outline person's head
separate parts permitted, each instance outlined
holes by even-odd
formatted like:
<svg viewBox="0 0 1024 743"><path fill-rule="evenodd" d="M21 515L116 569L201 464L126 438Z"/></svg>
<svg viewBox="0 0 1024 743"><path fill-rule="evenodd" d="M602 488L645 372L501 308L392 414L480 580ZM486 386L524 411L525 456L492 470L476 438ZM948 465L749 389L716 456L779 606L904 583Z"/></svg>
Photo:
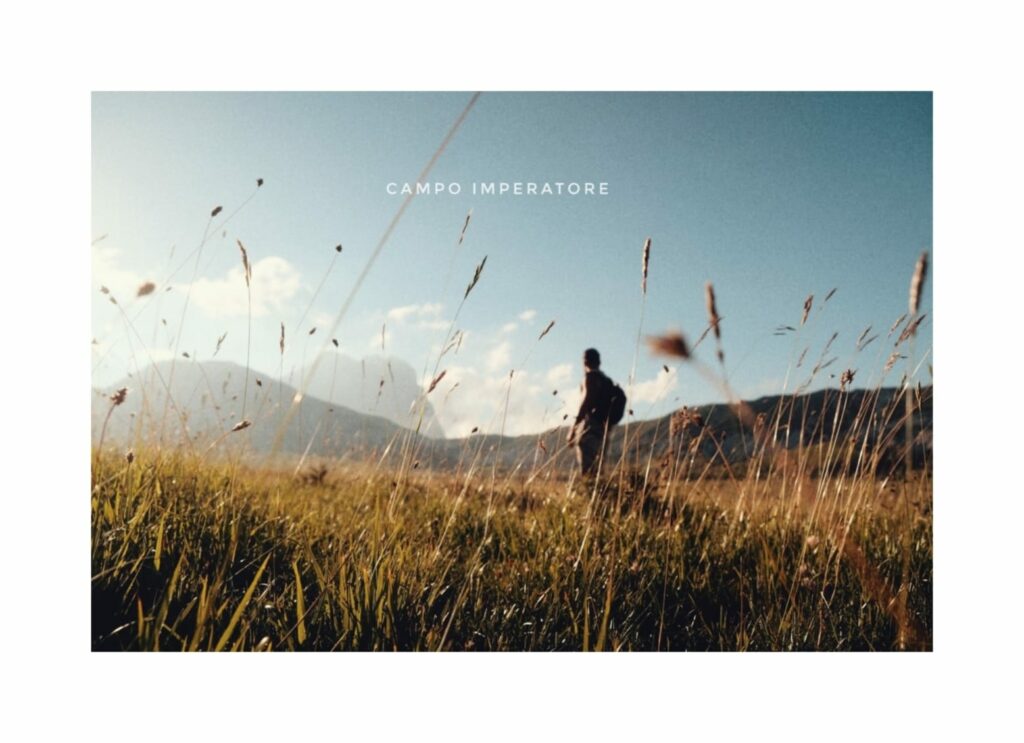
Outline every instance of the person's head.
<svg viewBox="0 0 1024 743"><path fill-rule="evenodd" d="M595 370L600 368L600 354L595 348L589 348L584 351L583 358L583 363L586 368Z"/></svg>

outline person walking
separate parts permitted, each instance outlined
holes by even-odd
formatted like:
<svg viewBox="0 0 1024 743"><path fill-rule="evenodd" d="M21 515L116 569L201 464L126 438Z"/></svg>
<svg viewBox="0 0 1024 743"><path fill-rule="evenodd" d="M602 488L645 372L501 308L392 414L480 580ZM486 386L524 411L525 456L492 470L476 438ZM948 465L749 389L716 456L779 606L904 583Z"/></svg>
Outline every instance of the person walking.
<svg viewBox="0 0 1024 743"><path fill-rule="evenodd" d="M625 394L600 369L601 360L599 352L593 348L587 348L583 354L584 378L581 387L583 396L576 418L568 433L567 445L575 446L581 477L595 477L604 453L608 430L621 419L625 405Z"/></svg>

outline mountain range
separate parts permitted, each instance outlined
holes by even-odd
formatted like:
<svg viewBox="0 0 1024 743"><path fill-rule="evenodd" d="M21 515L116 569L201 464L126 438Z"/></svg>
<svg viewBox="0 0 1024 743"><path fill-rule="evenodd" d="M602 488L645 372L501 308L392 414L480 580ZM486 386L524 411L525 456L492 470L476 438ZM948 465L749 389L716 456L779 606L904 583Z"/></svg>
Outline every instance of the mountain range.
<svg viewBox="0 0 1024 743"><path fill-rule="evenodd" d="M109 387L93 389L92 441L123 446L143 444L182 445L199 452L232 451L263 455L275 448L281 454L357 461L408 451L425 466L448 468L474 463L513 468L548 463L558 470L572 465L573 455L565 446L566 426L515 437L475 434L463 439L446 439L432 406L423 400L412 367L396 359L374 358L361 363L339 355L322 359L300 404L293 405L297 388L229 362L195 362L186 359L153 364ZM903 440L903 394L894 387L871 390L821 390L804 395L768 396L736 406L721 404L692 407L655 419L633 422L629 416L611 431L607 455L616 458L622 453L624 434L629 429L629 456L639 463L662 457L683 442L692 443L702 455L740 463L750 457L767 435L778 449L825 442L855 428L860 436L896 448ZM915 445L924 459L931 457L932 387L917 388L914 421ZM114 406L110 397L120 388L128 388L122 404Z"/></svg>

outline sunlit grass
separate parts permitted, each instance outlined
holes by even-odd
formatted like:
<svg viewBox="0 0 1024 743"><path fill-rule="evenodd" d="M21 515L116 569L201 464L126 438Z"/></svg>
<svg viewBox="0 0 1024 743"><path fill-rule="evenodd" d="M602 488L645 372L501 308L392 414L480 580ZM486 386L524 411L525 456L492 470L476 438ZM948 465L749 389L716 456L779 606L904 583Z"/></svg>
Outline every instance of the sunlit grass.
<svg viewBox="0 0 1024 743"><path fill-rule="evenodd" d="M763 495L752 501L727 480L703 480L656 488L584 490L563 483L523 486L522 481L415 473L404 479L383 471L343 471L320 485L300 483L287 475L207 462L184 455L139 452L132 463L112 454L94 454L92 507L93 641L94 649L165 650L844 650L930 647L932 550L929 481L890 484L861 480L838 492L824 482L816 498Z"/></svg>

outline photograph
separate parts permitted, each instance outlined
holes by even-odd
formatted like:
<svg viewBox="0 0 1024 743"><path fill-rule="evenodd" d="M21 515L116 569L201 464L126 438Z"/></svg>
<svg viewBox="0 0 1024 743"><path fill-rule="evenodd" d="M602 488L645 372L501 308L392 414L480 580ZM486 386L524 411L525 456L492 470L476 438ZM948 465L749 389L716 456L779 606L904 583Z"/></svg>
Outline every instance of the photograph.
<svg viewBox="0 0 1024 743"><path fill-rule="evenodd" d="M933 91L751 91L106 91L90 91L90 275L73 278L88 295L90 319L89 651L398 652L869 652L933 654Z"/></svg>

